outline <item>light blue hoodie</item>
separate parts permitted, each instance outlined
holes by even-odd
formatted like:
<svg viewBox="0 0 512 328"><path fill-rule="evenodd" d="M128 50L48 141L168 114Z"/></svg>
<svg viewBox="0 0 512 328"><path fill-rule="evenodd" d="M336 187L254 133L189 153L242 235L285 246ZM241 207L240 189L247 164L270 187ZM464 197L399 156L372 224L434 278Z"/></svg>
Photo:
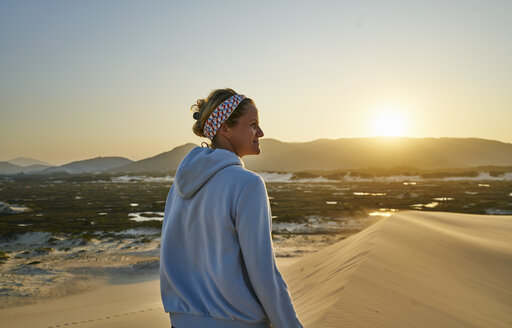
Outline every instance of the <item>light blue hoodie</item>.
<svg viewBox="0 0 512 328"><path fill-rule="evenodd" d="M271 213L265 185L260 176L244 168L242 160L229 150L195 147L183 160L178 168L174 183L167 197L162 232L160 270L162 299L165 311L170 313L172 322L177 328L215 327L269 327L269 319L276 328L293 327L302 327L293 307L287 286L277 268L275 262L271 237Z"/></svg>

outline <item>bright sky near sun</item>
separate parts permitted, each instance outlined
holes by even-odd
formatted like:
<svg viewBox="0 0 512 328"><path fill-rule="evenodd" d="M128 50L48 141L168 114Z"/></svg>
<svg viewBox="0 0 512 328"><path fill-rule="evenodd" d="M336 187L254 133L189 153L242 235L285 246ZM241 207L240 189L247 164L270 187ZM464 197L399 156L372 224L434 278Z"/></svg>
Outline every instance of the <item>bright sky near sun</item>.
<svg viewBox="0 0 512 328"><path fill-rule="evenodd" d="M0 0L0 161L20 156L31 157L57 164L99 156L122 156L136 160L155 155L188 142L202 142L191 132L193 121L189 106L216 88L231 87L255 100L265 136L283 141L306 141L322 138L368 137L382 135L420 137L476 137L512 142L512 1L448 1L355 1L129 1L125 0L31 1Z"/></svg>

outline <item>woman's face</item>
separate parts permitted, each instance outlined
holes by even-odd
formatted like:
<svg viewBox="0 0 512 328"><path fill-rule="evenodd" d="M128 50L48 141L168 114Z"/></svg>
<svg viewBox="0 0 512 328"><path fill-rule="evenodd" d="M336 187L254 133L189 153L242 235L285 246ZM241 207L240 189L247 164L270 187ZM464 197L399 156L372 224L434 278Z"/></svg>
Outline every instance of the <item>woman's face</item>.
<svg viewBox="0 0 512 328"><path fill-rule="evenodd" d="M248 103L245 108L245 114L239 117L238 122L235 126L229 128L230 130L230 139L234 152L240 157L247 155L256 155L260 153L259 142L258 138L263 137L264 133L259 126L258 113L257 109L254 104Z"/></svg>

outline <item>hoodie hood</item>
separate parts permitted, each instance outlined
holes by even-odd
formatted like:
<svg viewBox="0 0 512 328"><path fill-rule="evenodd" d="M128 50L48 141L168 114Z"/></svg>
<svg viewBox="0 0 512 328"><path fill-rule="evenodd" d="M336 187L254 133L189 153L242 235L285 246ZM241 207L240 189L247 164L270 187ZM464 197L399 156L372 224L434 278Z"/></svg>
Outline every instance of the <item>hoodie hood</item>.
<svg viewBox="0 0 512 328"><path fill-rule="evenodd" d="M235 165L244 166L243 161L234 153L228 150L222 149L212 149L204 147L197 147L190 151L180 164L177 170L174 182L175 189L181 197L187 199L192 198L201 188L205 184L219 171L229 166Z"/></svg>

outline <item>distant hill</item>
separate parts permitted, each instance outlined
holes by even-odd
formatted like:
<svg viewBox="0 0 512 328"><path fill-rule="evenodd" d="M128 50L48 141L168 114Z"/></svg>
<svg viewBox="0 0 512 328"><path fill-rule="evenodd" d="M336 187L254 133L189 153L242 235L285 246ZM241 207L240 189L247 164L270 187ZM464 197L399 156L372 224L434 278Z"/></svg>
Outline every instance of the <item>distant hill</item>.
<svg viewBox="0 0 512 328"><path fill-rule="evenodd" d="M186 144L175 148L167 152L162 153L153 157L141 160L108 170L108 172L115 173L119 173L126 172L124 173L157 172L166 172L175 171L181 161L191 149L198 146L191 143Z"/></svg>
<svg viewBox="0 0 512 328"><path fill-rule="evenodd" d="M261 154L257 156L248 156L243 158L246 168L256 171L275 171L290 172L310 170L324 170L378 168L411 167L422 169L462 168L482 166L512 166L512 144L477 138L426 138L381 137L377 138L363 138L321 139L309 142L286 143L273 139L261 139ZM120 157L102 157L69 163L58 167L47 168L36 173L50 173L54 172L83 173L98 172L121 173L172 172L176 170L180 162L196 144L188 143L171 150L136 162ZM11 174L33 169L38 167L22 167L6 162L0 162L0 174Z"/></svg>
<svg viewBox="0 0 512 328"><path fill-rule="evenodd" d="M261 139L261 146L262 151L260 155L243 157L247 168L257 171L291 171L314 170L349 169L366 168L370 167L389 168L400 166L416 167L420 169L459 168L488 165L507 166L512 165L512 144L497 141L473 138L415 138L382 137L378 138L347 138L334 140L328 139L321 139L310 142L298 143L287 143L272 139Z"/></svg>
<svg viewBox="0 0 512 328"><path fill-rule="evenodd" d="M286 143L273 139L261 139L261 154L257 156L250 156L244 157L245 166L249 169L257 171L287 171L353 169L373 167L384 168L391 168L401 166L415 167L421 169L460 168L490 165L503 166L512 166L512 144L497 141L473 138L415 138L381 137L379 138L363 138L321 139L309 142ZM145 172L167 172L175 170L185 155L197 145L189 143L153 157L128 164L122 167L114 168L108 171L114 173L124 172L128 173Z"/></svg>
<svg viewBox="0 0 512 328"><path fill-rule="evenodd" d="M23 167L23 173L28 173L40 171L48 168L52 168L56 166L41 165L39 164L33 164L35 165L31 165Z"/></svg>
<svg viewBox="0 0 512 328"><path fill-rule="evenodd" d="M47 168L36 173L45 173L66 172L71 174L82 173L87 173L102 172L109 169L116 167L122 166L132 162L134 162L126 158L120 157L96 157L96 158L78 161L76 161L56 167Z"/></svg>
<svg viewBox="0 0 512 328"><path fill-rule="evenodd" d="M51 166L35 164L36 165L22 166L16 165L9 162L2 161L1 163L0 161L0 174L11 174L24 173L28 173L42 170L51 167Z"/></svg>
<svg viewBox="0 0 512 328"><path fill-rule="evenodd" d="M9 162L9 163L24 167L35 165L41 165L46 167L50 167L54 165L51 164L46 162L31 158L23 157L19 157L6 161Z"/></svg>
<svg viewBox="0 0 512 328"><path fill-rule="evenodd" d="M13 174L17 173L22 172L23 168L23 167L4 161L0 161L0 174Z"/></svg>

